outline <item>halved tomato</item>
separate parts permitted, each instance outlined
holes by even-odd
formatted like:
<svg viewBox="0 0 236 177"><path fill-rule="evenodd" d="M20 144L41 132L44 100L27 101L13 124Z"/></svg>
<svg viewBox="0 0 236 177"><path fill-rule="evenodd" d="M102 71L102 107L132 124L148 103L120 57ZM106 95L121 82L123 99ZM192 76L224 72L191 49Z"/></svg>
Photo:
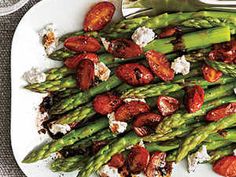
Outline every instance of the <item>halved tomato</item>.
<svg viewBox="0 0 236 177"><path fill-rule="evenodd" d="M236 175L236 156L228 156L224 157L216 162L213 166L213 170L220 175L227 177L235 177Z"/></svg>
<svg viewBox="0 0 236 177"><path fill-rule="evenodd" d="M167 116L171 115L177 111L179 109L180 105L179 101L176 99L172 97L168 96L159 96L157 100L157 105L158 109L162 116Z"/></svg>
<svg viewBox="0 0 236 177"><path fill-rule="evenodd" d="M122 167L125 163L125 159L124 155L119 153L120 154L117 154L113 155L111 159L108 163L108 165L113 167L118 168Z"/></svg>
<svg viewBox="0 0 236 177"><path fill-rule="evenodd" d="M150 67L154 74L158 77L164 81L170 81L174 79L174 70L172 69L171 68L170 64L164 55L160 53L155 51L156 50L151 50L147 52L146 51L145 55L148 61Z"/></svg>
<svg viewBox="0 0 236 177"><path fill-rule="evenodd" d="M204 65L202 68L202 71L204 79L208 81L209 82L214 82L218 81L222 76L224 74L220 71L215 70L215 69L208 65Z"/></svg>

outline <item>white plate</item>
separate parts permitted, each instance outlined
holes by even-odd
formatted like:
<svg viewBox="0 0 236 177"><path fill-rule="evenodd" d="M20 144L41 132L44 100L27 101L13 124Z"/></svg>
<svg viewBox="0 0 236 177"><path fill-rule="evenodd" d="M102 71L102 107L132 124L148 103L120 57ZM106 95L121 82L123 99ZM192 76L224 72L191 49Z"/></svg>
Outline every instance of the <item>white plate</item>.
<svg viewBox="0 0 236 177"><path fill-rule="evenodd" d="M42 99L43 94L37 94L23 89L23 86L27 84L22 78L23 73L33 67L38 67L45 70L52 67L59 66L61 62L56 62L51 60L46 57L38 35L39 30L48 23L54 23L60 34L81 29L84 16L91 5L98 0L43 0L30 9L22 19L17 28L13 39L12 48L11 70L12 72L12 100L11 133L11 138L14 155L18 164L27 177L56 177L61 176L61 173L53 173L48 169L51 158L32 164L22 164L21 161L25 156L29 152L44 140L37 132L36 123L37 112L36 110ZM196 173L189 175L186 170L186 165L184 161L183 163L175 167L173 177L197 177L218 176L212 172L210 165L200 165L196 172ZM76 176L77 172L72 173L66 173L64 177L72 177ZM118 10L119 8L120 0L114 0ZM117 18L121 17L119 9L115 16Z"/></svg>

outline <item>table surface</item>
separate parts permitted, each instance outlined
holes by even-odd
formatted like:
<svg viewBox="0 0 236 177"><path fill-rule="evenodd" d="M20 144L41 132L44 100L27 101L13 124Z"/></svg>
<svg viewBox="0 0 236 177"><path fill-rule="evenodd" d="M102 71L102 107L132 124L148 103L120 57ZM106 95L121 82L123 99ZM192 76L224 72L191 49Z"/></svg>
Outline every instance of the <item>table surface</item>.
<svg viewBox="0 0 236 177"><path fill-rule="evenodd" d="M11 87L10 78L11 80L10 71L10 62L11 44L13 35L16 28L19 22L25 13L36 3L41 0L30 0L25 6L14 13L0 18L0 76L0 120L0 138L1 136L0 144L1 142L0 149L0 177L26 177L16 164L12 151L10 139L10 113L11 105L10 107L11 101Z"/></svg>

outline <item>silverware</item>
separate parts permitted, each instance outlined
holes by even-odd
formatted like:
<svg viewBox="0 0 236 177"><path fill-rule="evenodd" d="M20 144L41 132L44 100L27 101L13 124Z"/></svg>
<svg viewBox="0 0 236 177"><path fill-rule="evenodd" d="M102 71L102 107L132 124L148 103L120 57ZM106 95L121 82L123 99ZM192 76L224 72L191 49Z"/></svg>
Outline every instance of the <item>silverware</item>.
<svg viewBox="0 0 236 177"><path fill-rule="evenodd" d="M173 12L182 11L184 12L189 11L210 10L231 11L235 11L236 13L236 0L227 0L229 1L221 0L122 0L122 12L124 17L127 18L139 16L143 15L147 15L151 16L160 14L168 11L169 12Z"/></svg>

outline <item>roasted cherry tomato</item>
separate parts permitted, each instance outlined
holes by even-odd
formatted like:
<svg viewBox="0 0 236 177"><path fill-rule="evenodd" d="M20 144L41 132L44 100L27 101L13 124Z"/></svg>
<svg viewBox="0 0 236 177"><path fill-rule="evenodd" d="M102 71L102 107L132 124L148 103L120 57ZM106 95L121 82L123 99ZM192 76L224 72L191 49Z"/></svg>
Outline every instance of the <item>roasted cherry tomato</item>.
<svg viewBox="0 0 236 177"><path fill-rule="evenodd" d="M94 62L94 63L98 63L99 61L99 59L97 55L93 53L83 53L85 54L80 54L66 59L64 62L64 63L68 68L72 69L76 69L78 65L79 62L83 59L88 59Z"/></svg>
<svg viewBox="0 0 236 177"><path fill-rule="evenodd" d="M122 167L125 163L125 158L123 154L116 154L114 155L113 155L111 159L108 163L108 165L113 167L118 168Z"/></svg>
<svg viewBox="0 0 236 177"><path fill-rule="evenodd" d="M154 78L153 75L150 70L143 65L136 63L127 63L129 64L125 64L118 66L115 72L117 76L118 77L123 81L129 84L130 85L137 86L144 85L148 84L153 81Z"/></svg>
<svg viewBox="0 0 236 177"><path fill-rule="evenodd" d="M127 165L126 165L122 166L122 167L118 169L118 171L120 175L120 177L130 177L131 175L128 169Z"/></svg>
<svg viewBox="0 0 236 177"><path fill-rule="evenodd" d="M129 120L133 117L138 115L142 113L145 113L150 111L150 109L149 105L143 102L139 101L133 101L126 103L120 106L115 112L115 118L117 121L121 121L125 122Z"/></svg>
<svg viewBox="0 0 236 177"><path fill-rule="evenodd" d="M209 53L209 59L212 60L221 61L227 63L236 63L236 40L232 40L229 42L227 42L219 44L214 45L214 49Z"/></svg>
<svg viewBox="0 0 236 177"><path fill-rule="evenodd" d="M187 110L189 113L193 113L201 109L202 106L204 102L204 90L201 86L195 85L196 86L188 87L186 89L185 102L185 106Z"/></svg>
<svg viewBox="0 0 236 177"><path fill-rule="evenodd" d="M94 69L94 64L91 60L85 59L84 59L80 61L77 68L77 75L76 80L77 78L77 84L79 88L83 91L89 89L93 84L95 78Z"/></svg>
<svg viewBox="0 0 236 177"><path fill-rule="evenodd" d="M116 95L110 92L107 93L98 95L94 98L93 103L93 107L96 112L103 115L106 115L114 111L122 104L122 100Z"/></svg>
<svg viewBox="0 0 236 177"><path fill-rule="evenodd" d="M100 43L95 38L87 36L78 36L74 37L71 37L65 40L64 45L67 48L73 51L78 52L97 52L101 47Z"/></svg>
<svg viewBox="0 0 236 177"><path fill-rule="evenodd" d="M204 79L208 81L209 82L214 82L218 81L222 76L224 74L220 71L215 70L215 69L208 65L204 65L202 68L202 71Z"/></svg>
<svg viewBox="0 0 236 177"><path fill-rule="evenodd" d="M104 140L100 141L94 141L92 146L92 150L93 154L95 154L101 149L108 144L108 142Z"/></svg>
<svg viewBox="0 0 236 177"><path fill-rule="evenodd" d="M153 50L147 51L145 55L148 61L149 65L151 69L157 77L158 77L164 81L170 81L174 79L174 70L172 70L170 64L166 58L165 55L162 54Z"/></svg>
<svg viewBox="0 0 236 177"><path fill-rule="evenodd" d="M136 44L132 41L127 39L119 38L121 39L116 39L111 41L108 48L108 52L112 54L114 56L120 58L128 58L137 57L141 55L142 53L142 49Z"/></svg>
<svg viewBox="0 0 236 177"><path fill-rule="evenodd" d="M178 27L167 27L165 28L164 28L158 36L160 38L164 38L173 36L177 33L181 31Z"/></svg>
<svg viewBox="0 0 236 177"><path fill-rule="evenodd" d="M236 156L228 156L224 157L216 162L213 166L213 170L220 175L227 177L235 177L236 175Z"/></svg>
<svg viewBox="0 0 236 177"><path fill-rule="evenodd" d="M150 128L148 127L152 127L151 128L156 126L160 121L161 120L161 116L155 113L146 113L138 115L133 123L133 128L136 134L141 137L146 136L149 134L150 134Z"/></svg>
<svg viewBox="0 0 236 177"><path fill-rule="evenodd" d="M167 116L171 115L177 111L179 109L180 105L179 101L176 99L172 97L168 96L159 96L157 100L157 105L158 109L162 116Z"/></svg>
<svg viewBox="0 0 236 177"><path fill-rule="evenodd" d="M133 147L132 147L131 151L128 156L127 158L128 162L129 170L130 168L131 173L136 174L137 174L145 170L148 164L150 157L148 150L143 147L137 145Z"/></svg>
<svg viewBox="0 0 236 177"><path fill-rule="evenodd" d="M234 113L236 113L236 102L234 103L229 103L218 107L208 112L205 118L208 121L217 121L230 115Z"/></svg>
<svg viewBox="0 0 236 177"><path fill-rule="evenodd" d="M151 157L151 158L147 167L146 172L147 177L170 177L172 173L172 163L168 163L165 161L166 155L164 152L155 152Z"/></svg>
<svg viewBox="0 0 236 177"><path fill-rule="evenodd" d="M84 31L95 31L103 29L111 20L115 11L115 7L112 3L108 2L100 2L96 4L95 4L89 11L86 15L84 22Z"/></svg>

